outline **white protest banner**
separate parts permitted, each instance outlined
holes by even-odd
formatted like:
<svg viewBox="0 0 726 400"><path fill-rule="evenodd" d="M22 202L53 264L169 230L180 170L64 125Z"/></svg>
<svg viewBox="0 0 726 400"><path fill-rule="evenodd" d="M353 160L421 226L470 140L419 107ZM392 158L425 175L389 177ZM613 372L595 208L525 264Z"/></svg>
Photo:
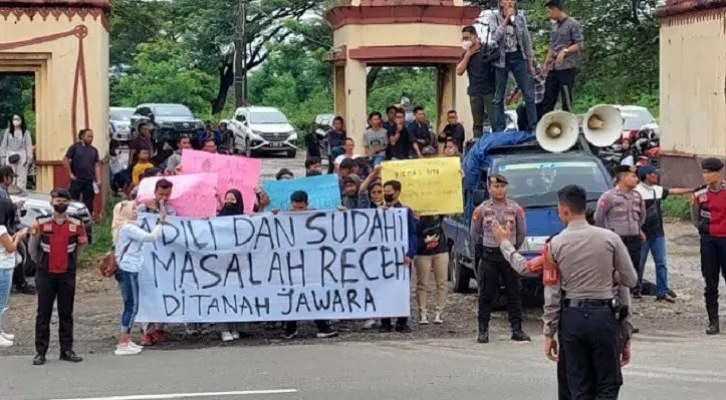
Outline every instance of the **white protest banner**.
<svg viewBox="0 0 726 400"><path fill-rule="evenodd" d="M223 217L207 220L168 217L161 238L144 246L145 261L139 276L140 303L137 318L137 322L190 323L244 322L328 319L361 319L408 316L410 308L410 269L403 264L408 246L407 216L405 209L369 210L292 212L273 215ZM140 225L150 231L159 216L144 214L139 217Z"/></svg>

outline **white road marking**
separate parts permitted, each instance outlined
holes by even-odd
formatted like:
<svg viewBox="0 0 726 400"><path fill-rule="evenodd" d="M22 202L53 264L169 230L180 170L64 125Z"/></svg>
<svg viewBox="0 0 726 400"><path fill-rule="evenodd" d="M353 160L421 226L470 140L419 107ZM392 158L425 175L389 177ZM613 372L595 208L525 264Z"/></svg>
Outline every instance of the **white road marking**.
<svg viewBox="0 0 726 400"><path fill-rule="evenodd" d="M123 396L98 397L86 398L62 399L53 399L56 400L154 400L175 399L205 397L222 397L248 395L282 394L292 393L296 393L297 389L280 389L276 390L255 390L243 391L221 392L184 393L170 394L135 395Z"/></svg>

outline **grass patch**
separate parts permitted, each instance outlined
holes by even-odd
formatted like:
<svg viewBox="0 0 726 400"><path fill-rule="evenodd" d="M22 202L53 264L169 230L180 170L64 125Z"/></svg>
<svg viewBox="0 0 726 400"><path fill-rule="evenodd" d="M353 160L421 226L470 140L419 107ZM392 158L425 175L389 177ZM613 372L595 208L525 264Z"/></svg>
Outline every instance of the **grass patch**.
<svg viewBox="0 0 726 400"><path fill-rule="evenodd" d="M668 217L683 220L690 220L690 196L672 196L667 198L663 203L663 213L664 217Z"/></svg>
<svg viewBox="0 0 726 400"><path fill-rule="evenodd" d="M113 196L111 196L105 205L104 210L103 217L100 223L94 224L92 233L93 243L82 251L79 262L82 267L95 266L104 254L112 248L113 244L111 229L113 214L113 208L119 199Z"/></svg>

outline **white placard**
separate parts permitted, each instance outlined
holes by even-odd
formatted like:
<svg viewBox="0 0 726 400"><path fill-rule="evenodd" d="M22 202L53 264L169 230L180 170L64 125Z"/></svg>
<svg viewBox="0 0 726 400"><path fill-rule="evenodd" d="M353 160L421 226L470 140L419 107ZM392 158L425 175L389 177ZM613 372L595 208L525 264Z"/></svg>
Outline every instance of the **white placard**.
<svg viewBox="0 0 726 400"><path fill-rule="evenodd" d="M144 265L139 275L140 303L136 322L185 323L247 322L328 319L360 319L408 316L410 309L410 269L403 264L408 246L408 218L406 209L370 210L292 212L275 215L224 217L207 220L169 217L161 238L145 246ZM139 217L140 227L150 231L156 223L157 215L145 214Z"/></svg>

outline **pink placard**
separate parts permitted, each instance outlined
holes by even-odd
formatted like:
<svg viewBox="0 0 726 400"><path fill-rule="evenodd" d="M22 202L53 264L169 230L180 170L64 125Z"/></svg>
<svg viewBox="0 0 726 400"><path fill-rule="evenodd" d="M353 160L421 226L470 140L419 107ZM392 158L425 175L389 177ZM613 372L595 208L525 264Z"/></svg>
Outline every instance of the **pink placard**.
<svg viewBox="0 0 726 400"><path fill-rule="evenodd" d="M136 199L139 204L154 199L154 189L157 181L161 179L167 179L173 183L172 192L168 203L174 210L177 216L205 218L211 218L217 216L217 208L218 202L216 197L217 189L215 183L218 179L217 174L208 173L181 175L163 177L154 177L144 178L140 183Z"/></svg>
<svg viewBox="0 0 726 400"><path fill-rule="evenodd" d="M261 170L261 160L236 156L215 154L193 150L183 150L181 174L200 173L214 173L218 175L217 188L221 197L230 189L237 189L242 193L245 213L252 213L255 200L254 188L258 184Z"/></svg>

